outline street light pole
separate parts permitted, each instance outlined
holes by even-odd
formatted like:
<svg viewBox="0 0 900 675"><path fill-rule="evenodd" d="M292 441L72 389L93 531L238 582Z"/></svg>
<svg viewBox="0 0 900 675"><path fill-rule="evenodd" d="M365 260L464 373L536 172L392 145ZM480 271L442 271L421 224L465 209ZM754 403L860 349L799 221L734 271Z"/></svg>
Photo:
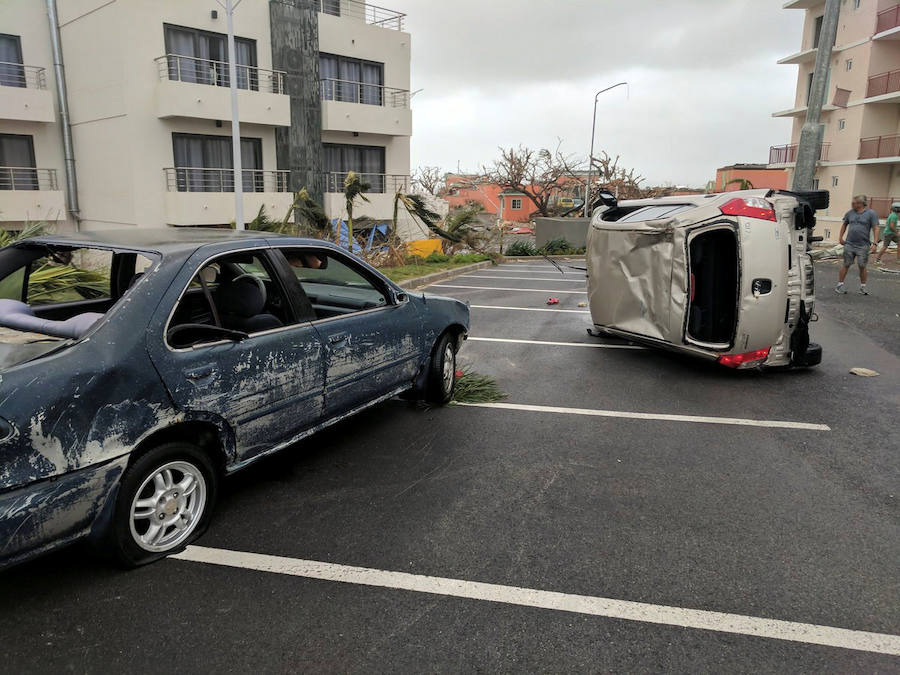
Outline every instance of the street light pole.
<svg viewBox="0 0 900 675"><path fill-rule="evenodd" d="M610 90L623 85L627 87L628 83L623 81L608 87L599 91L595 94L594 101L592 122L591 143L588 161L588 173L585 190L584 203L584 208L583 212L585 217L590 216L589 209L591 185L592 166L592 162L594 147L597 103L599 95Z"/></svg>
<svg viewBox="0 0 900 675"><path fill-rule="evenodd" d="M226 13L227 23L227 29L228 63L231 105L231 111L233 167L233 178L235 201L235 226L237 230L245 230L245 225L243 211L243 190L240 133L238 102L236 55L233 18L234 9L240 4L241 0L225 0L224 8Z"/></svg>

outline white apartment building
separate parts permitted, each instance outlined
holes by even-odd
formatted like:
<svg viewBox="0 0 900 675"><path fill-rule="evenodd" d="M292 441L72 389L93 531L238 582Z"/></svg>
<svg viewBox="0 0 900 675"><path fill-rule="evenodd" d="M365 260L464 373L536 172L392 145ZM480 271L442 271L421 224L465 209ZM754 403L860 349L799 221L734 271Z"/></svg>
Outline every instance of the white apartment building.
<svg viewBox="0 0 900 675"><path fill-rule="evenodd" d="M816 174L817 187L831 191L831 206L826 212L817 214L821 234L828 240L837 240L842 214L849 210L852 195L865 194L881 218L886 218L892 201L900 199L900 4L895 0L842 0L826 101L823 111L824 138ZM793 117L792 144L770 147L769 166L792 169L795 165L797 145L805 118L825 4L824 0L792 0L784 3L785 8L806 11L800 51L782 59L777 63L798 65L798 75L795 101L791 108L774 113L775 117Z"/></svg>
<svg viewBox="0 0 900 675"><path fill-rule="evenodd" d="M230 96L225 14L217 2L200 0L7 0L0 4L0 227L17 230L27 221L54 221L57 230L163 226L224 226L234 221ZM292 204L293 192L305 187L322 201L330 217L344 214L343 181L348 171L358 171L371 186L368 203L358 204L355 214L387 222L392 216L394 191L409 185L410 99L410 35L403 30L404 15L354 0L243 0L234 12L245 219L252 219L262 205L271 216L281 219ZM53 10L58 15L58 43L65 89L60 89L54 65Z"/></svg>

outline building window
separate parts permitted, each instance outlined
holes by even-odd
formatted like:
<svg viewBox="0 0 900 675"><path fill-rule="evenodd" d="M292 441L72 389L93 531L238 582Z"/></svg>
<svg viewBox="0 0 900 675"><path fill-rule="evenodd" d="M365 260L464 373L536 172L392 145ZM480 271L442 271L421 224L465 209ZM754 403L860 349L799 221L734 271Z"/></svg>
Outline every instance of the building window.
<svg viewBox="0 0 900 675"><path fill-rule="evenodd" d="M813 46L814 49L819 46L820 37L823 23L824 15L817 17L816 18L814 23Z"/></svg>
<svg viewBox="0 0 900 675"><path fill-rule="evenodd" d="M854 0L854 9L857 10L860 8L861 4L861 0Z"/></svg>
<svg viewBox="0 0 900 675"><path fill-rule="evenodd" d="M22 58L21 41L19 36L4 34L0 34L0 85L25 88L26 84Z"/></svg>
<svg viewBox="0 0 900 675"><path fill-rule="evenodd" d="M838 123L839 129L840 130L845 130L846 124L846 119L839 119Z"/></svg>
<svg viewBox="0 0 900 675"><path fill-rule="evenodd" d="M512 198L511 201L511 209L514 210L521 210L522 208L522 199L520 198Z"/></svg>
<svg viewBox="0 0 900 675"><path fill-rule="evenodd" d="M832 187L837 187L839 183L839 180L838 176L832 176Z"/></svg>
<svg viewBox="0 0 900 675"><path fill-rule="evenodd" d="M845 70L848 71L852 71L853 60L852 58L850 59L846 59L845 62Z"/></svg>
<svg viewBox="0 0 900 675"><path fill-rule="evenodd" d="M0 190L39 190L32 136L28 135L0 134Z"/></svg>
<svg viewBox="0 0 900 675"><path fill-rule="evenodd" d="M323 13L335 16L341 16L341 0L319 0L319 11Z"/></svg>
<svg viewBox="0 0 900 675"><path fill-rule="evenodd" d="M806 104L808 105L811 93L811 89L813 78L814 73L810 72L807 77L807 83Z"/></svg>
<svg viewBox="0 0 900 675"><path fill-rule="evenodd" d="M164 28L169 80L221 86L229 86L229 78L227 37L223 34L204 31L166 24ZM236 37L235 42L237 84L238 88L255 90L259 88L255 40Z"/></svg>
<svg viewBox="0 0 900 675"><path fill-rule="evenodd" d="M369 192L382 193L386 191L385 160L385 148L381 146L373 146L342 144L326 144L324 146L324 163L326 174L325 192L336 193L343 192L344 183L348 172L353 171L359 174L362 181L370 185Z"/></svg>
<svg viewBox="0 0 900 675"><path fill-rule="evenodd" d="M234 192L232 143L231 136L214 136L172 133L176 187L177 191L198 192ZM243 192L263 192L262 149L261 138L241 138L241 159L243 179Z"/></svg>
<svg viewBox="0 0 900 675"><path fill-rule="evenodd" d="M813 190L819 190L819 185L820 183L819 178L815 178L813 181Z"/></svg>
<svg viewBox="0 0 900 675"><path fill-rule="evenodd" d="M322 98L328 100L383 106L384 63L368 61L330 54L320 54L320 66L319 70Z"/></svg>

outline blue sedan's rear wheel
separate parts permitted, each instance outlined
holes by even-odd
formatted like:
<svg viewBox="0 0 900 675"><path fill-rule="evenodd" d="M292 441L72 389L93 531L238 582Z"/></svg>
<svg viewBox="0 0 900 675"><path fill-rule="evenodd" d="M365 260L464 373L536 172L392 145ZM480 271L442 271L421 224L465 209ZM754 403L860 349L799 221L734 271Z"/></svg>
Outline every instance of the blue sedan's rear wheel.
<svg viewBox="0 0 900 675"><path fill-rule="evenodd" d="M208 525L217 490L218 475L209 458L201 449L187 443L173 442L161 445L140 456L123 474L109 539L113 554L126 566L141 565L181 550L200 535Z"/></svg>
<svg viewBox="0 0 900 675"><path fill-rule="evenodd" d="M427 402L437 404L446 404L452 400L455 388L456 360L456 342L451 334L445 332L437 342L432 353L426 387L425 398Z"/></svg>

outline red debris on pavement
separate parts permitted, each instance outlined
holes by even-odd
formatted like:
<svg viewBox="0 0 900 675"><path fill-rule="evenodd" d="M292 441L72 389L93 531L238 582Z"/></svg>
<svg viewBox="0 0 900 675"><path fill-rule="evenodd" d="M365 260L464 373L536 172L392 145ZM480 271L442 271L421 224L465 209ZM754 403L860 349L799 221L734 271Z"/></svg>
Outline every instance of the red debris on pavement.
<svg viewBox="0 0 900 675"><path fill-rule="evenodd" d="M559 299L557 298L552 297L548 299L546 304L549 305L554 305L559 303Z"/></svg>

